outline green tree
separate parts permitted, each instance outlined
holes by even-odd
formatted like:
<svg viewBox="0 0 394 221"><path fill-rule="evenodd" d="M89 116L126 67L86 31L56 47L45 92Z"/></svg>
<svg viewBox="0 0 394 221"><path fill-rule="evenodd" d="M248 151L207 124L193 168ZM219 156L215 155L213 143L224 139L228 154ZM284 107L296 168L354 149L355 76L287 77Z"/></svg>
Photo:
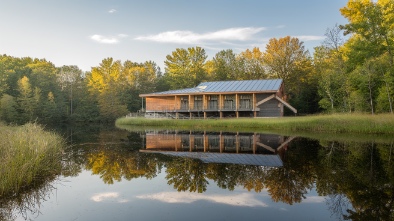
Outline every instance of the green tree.
<svg viewBox="0 0 394 221"><path fill-rule="evenodd" d="M317 74L318 82L318 91L321 98L319 102L320 108L330 111L344 111L348 110L348 99L349 89L346 75L345 62L342 57L342 53L340 49L344 41L341 35L341 31L338 25L336 25L332 28L327 29L325 34L326 38L322 45L315 48L314 57L314 67Z"/></svg>
<svg viewBox="0 0 394 221"><path fill-rule="evenodd" d="M116 119L116 118L127 114L128 112L126 104L122 103L120 98L122 90L121 83L124 79L122 75L122 66L120 61L114 61L113 58L107 58L102 60L102 63L97 67L93 67L91 71L87 77L89 90L92 96L95 96L97 100L100 112L100 116L103 121L107 121Z"/></svg>
<svg viewBox="0 0 394 221"><path fill-rule="evenodd" d="M3 94L0 100L0 119L6 122L12 122L16 121L18 113L17 112L17 104L15 100L15 98L10 95L6 94Z"/></svg>
<svg viewBox="0 0 394 221"><path fill-rule="evenodd" d="M211 61L212 68L211 73L212 71L212 79L217 81L230 80L237 80L240 74L239 62L236 57L236 54L230 49L227 50L223 50L218 52Z"/></svg>
<svg viewBox="0 0 394 221"><path fill-rule="evenodd" d="M346 7L341 8L340 11L343 16L348 19L349 23L340 27L345 31L345 34L353 34L353 36L364 44L358 44L358 50L364 50L369 53L364 53L366 59L369 57L377 57L387 52L390 56L390 62L393 66L394 34L392 31L394 24L394 2L391 0L379 0L375 2L370 0L349 0Z"/></svg>
<svg viewBox="0 0 394 221"><path fill-rule="evenodd" d="M204 68L207 56L204 49L200 47L192 47L194 48L182 49L178 48L169 55L166 56L165 67L165 71L168 76L169 84L172 89L187 88L196 86L203 81L207 79L207 74Z"/></svg>
<svg viewBox="0 0 394 221"><path fill-rule="evenodd" d="M17 99L18 101L19 107L21 111L21 118L22 116L21 122L24 122L33 120L34 115L36 106L35 99L33 94L33 90L31 87L31 85L28 77L25 76L19 80L18 83L18 90L20 94Z"/></svg>
<svg viewBox="0 0 394 221"><path fill-rule="evenodd" d="M369 111L373 114L375 110L375 102L378 111L388 111L392 113L392 91L394 87L393 81L394 75L394 34L392 30L394 27L394 2L391 0L380 0L376 1L362 0L349 0L346 7L341 8L341 12L344 17L348 19L349 23L340 27L345 31L345 34L351 34L350 38L345 45L345 54L350 72L357 69L364 70L367 79L361 82L367 82L368 88L370 89L368 99L369 105L362 108ZM356 91L352 91L353 96L353 100L363 100L365 90L362 91L363 85L359 85Z"/></svg>

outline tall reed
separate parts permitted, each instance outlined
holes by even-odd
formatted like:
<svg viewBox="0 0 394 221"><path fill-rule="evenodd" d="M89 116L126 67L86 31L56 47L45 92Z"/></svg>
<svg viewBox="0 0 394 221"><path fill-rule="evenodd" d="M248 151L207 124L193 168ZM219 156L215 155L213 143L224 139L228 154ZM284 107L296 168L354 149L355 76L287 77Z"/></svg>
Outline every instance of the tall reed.
<svg viewBox="0 0 394 221"><path fill-rule="evenodd" d="M64 146L64 140L58 135L52 132L45 131L40 125L33 123L29 123L23 126L5 126L0 124L0 197L16 194L35 182L60 173L61 169L61 162L62 150Z"/></svg>

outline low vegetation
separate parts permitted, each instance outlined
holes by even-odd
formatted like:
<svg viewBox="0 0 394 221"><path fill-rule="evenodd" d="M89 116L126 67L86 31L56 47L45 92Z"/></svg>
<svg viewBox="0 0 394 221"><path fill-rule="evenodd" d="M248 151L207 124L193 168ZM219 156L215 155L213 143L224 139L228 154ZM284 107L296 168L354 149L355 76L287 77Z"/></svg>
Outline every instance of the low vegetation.
<svg viewBox="0 0 394 221"><path fill-rule="evenodd" d="M52 132L45 131L42 127L37 124L29 123L23 126L10 126L0 125L0 197L17 194L32 185L37 181L40 181L59 174L61 170L61 162L62 150L64 146L64 140L58 135Z"/></svg>
<svg viewBox="0 0 394 221"><path fill-rule="evenodd" d="M394 115L392 114L369 115L365 114L333 114L331 115L317 115L302 117L265 118L258 119L254 118L222 119L197 119L185 120L163 119L129 118L121 118L116 121L116 125L154 126L178 127L185 129L189 128L201 130L216 128L221 129L233 129L241 131L253 129L260 131L264 130L269 131L304 131L315 132L338 133L351 133L374 134L394 134Z"/></svg>

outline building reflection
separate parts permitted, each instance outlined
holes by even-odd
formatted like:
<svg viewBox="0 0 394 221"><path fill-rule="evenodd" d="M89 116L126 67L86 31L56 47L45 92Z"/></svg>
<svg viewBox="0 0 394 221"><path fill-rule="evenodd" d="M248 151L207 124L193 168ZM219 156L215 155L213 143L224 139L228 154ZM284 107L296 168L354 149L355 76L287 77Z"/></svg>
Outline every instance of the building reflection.
<svg viewBox="0 0 394 221"><path fill-rule="evenodd" d="M232 132L183 131L161 130L146 131L144 147L140 152L159 153L167 155L185 157L199 159L206 163L226 163L263 166L276 167L283 166L282 160L289 144L295 137L288 137L272 134L246 133Z"/></svg>

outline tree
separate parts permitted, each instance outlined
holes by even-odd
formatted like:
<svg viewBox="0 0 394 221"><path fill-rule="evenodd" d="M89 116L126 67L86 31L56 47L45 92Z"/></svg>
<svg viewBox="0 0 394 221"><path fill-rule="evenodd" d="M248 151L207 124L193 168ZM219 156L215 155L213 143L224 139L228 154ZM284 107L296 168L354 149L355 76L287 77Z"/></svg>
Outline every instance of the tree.
<svg viewBox="0 0 394 221"><path fill-rule="evenodd" d="M394 2L391 0L379 0L375 2L370 0L349 0L346 7L340 9L341 14L348 19L350 23L342 26L339 26L345 31L344 34L353 34L354 37L359 37L358 39L364 42L363 46L360 48L369 52L365 58L372 57L377 57L386 52L390 55L390 62L393 66L394 34L392 30L394 27Z"/></svg>
<svg viewBox="0 0 394 221"><path fill-rule="evenodd" d="M299 84L305 78L308 73L304 73L304 68L310 68L311 66L310 60L308 55L308 51L305 51L304 47L303 42L300 42L298 38L294 38L287 36L279 39L274 38L270 39L268 44L267 44L265 53L263 55L264 61L268 70L268 74L272 77L283 79L284 82L288 91L288 93L292 93L296 92Z"/></svg>
<svg viewBox="0 0 394 221"><path fill-rule="evenodd" d="M351 71L358 68L370 66L370 64L384 61L384 65L379 67L380 70L376 70L366 69L366 71L373 71L373 75L379 76L373 76L369 73L369 79L380 78L383 80L380 85L374 85L373 89L380 92L370 91L370 106L374 104L372 94L379 94L378 109L382 110L385 109L393 113L391 91L394 86L392 79L394 78L394 35L393 31L394 25L394 1L390 0L380 0L376 1L362 0L349 0L347 6L340 9L342 15L348 19L349 24L340 26L345 32L345 34L351 34L351 37L345 45L347 50L346 57L349 61ZM372 90L372 82L369 80L369 86ZM374 113L374 107L370 110ZM387 104L385 108L382 107Z"/></svg>
<svg viewBox="0 0 394 221"><path fill-rule="evenodd" d="M312 64L312 60L309 56L309 52L304 49L303 43L297 38L288 37L278 39L274 38L270 39L266 47L266 50L263 55L265 65L267 69L268 77L273 78L278 78L283 79L286 91L285 94L291 104L297 109L299 113L314 113L318 111L318 107L317 103L318 99L317 92L317 78L313 71Z"/></svg>
<svg viewBox="0 0 394 221"><path fill-rule="evenodd" d="M113 58L107 58L102 60L99 67L93 67L90 74L89 73L87 77L88 82L88 86L92 96L96 96L98 103L101 117L103 121L116 119L116 118L128 114L127 106L123 103L122 103L120 98L122 90L122 87L119 86L124 80L122 73L122 66L120 61L114 61Z"/></svg>
<svg viewBox="0 0 394 221"><path fill-rule="evenodd" d="M314 67L318 76L318 89L321 99L319 102L319 106L323 109L332 111L339 110L344 111L348 109L348 90L345 65L340 48L343 44L344 40L341 36L341 31L338 25L336 25L332 28L327 29L325 34L326 38L321 46L315 48L314 57Z"/></svg>
<svg viewBox="0 0 394 221"><path fill-rule="evenodd" d="M261 52L259 48L256 47L251 50L247 49L247 50L238 55L237 60L239 61L241 70L240 72L240 76L237 78L240 80L249 80L262 79L266 79L267 77L266 73L265 72L265 68L263 56L263 52Z"/></svg>
<svg viewBox="0 0 394 221"><path fill-rule="evenodd" d="M24 122L33 120L35 109L36 104L33 95L33 90L31 87L31 85L28 77L25 76L19 80L18 83L18 89L19 93L18 100L19 107L22 113L22 122Z"/></svg>
<svg viewBox="0 0 394 221"><path fill-rule="evenodd" d="M212 79L217 81L230 80L234 80L238 79L240 73L239 62L236 58L236 54L230 49L226 50L219 51L211 61L212 67Z"/></svg>
<svg viewBox="0 0 394 221"><path fill-rule="evenodd" d="M18 113L17 112L17 104L15 100L15 98L10 95L4 93L0 100L0 119L6 122L12 122L16 121Z"/></svg>
<svg viewBox="0 0 394 221"><path fill-rule="evenodd" d="M204 66L206 61L207 55L205 54L205 50L200 47L192 47L194 48L182 49L178 48L169 55L166 56L165 66L165 71L168 78L171 89L175 89L193 87L197 86L198 84L207 79L207 75Z"/></svg>
<svg viewBox="0 0 394 221"><path fill-rule="evenodd" d="M161 76L161 72L159 67L157 66L155 62L149 61L143 63L139 63L127 61L123 63L123 68L122 72L124 76L125 80L123 85L124 91L122 94L122 101L127 103L127 107L129 111L134 112L141 110L142 104L141 105L142 100L139 96L139 94L150 93L155 92L158 85L158 81ZM163 81L159 82L163 84Z"/></svg>
<svg viewBox="0 0 394 221"><path fill-rule="evenodd" d="M69 66L63 65L60 69L58 73L58 81L62 91L66 93L68 95L67 98L68 102L67 103L69 104L67 109L68 109L67 113L68 115L72 115L75 104L74 97L73 95L77 92L78 94L78 89L79 85L78 84L82 81L83 73L81 69L74 65L73 66Z"/></svg>

